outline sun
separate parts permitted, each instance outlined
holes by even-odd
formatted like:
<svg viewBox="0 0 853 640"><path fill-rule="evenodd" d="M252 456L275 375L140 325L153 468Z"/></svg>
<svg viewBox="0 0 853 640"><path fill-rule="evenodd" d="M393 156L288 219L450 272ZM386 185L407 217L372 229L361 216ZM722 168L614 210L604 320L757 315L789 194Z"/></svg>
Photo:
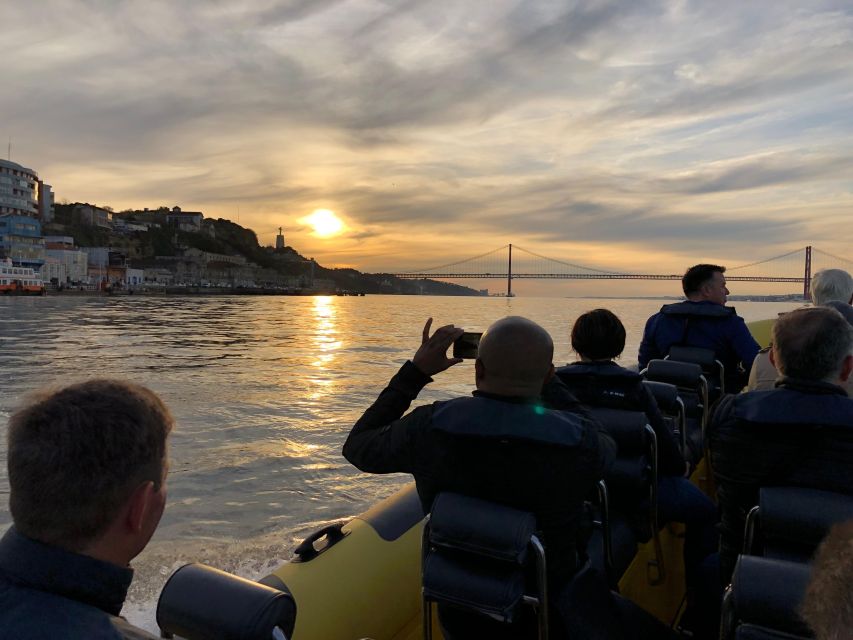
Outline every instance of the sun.
<svg viewBox="0 0 853 640"><path fill-rule="evenodd" d="M315 235L322 238L327 238L340 234L344 229L344 224L333 211L326 209L317 209L308 216L301 220L312 227Z"/></svg>

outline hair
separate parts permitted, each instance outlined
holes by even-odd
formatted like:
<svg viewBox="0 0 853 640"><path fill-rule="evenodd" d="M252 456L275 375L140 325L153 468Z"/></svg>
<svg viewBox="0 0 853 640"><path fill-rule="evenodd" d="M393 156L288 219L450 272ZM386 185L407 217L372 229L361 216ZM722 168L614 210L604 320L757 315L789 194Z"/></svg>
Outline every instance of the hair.
<svg viewBox="0 0 853 640"><path fill-rule="evenodd" d="M726 268L722 266L710 264L698 264L691 267L687 270L682 278L682 285L685 296L689 296L693 294L698 293L703 285L713 278L714 272L725 273Z"/></svg>
<svg viewBox="0 0 853 640"><path fill-rule="evenodd" d="M853 295L853 277L846 271L839 269L825 269L816 272L812 277L810 288L812 300L815 305L824 305L828 302L835 301L849 304Z"/></svg>
<svg viewBox="0 0 853 640"><path fill-rule="evenodd" d="M850 586L853 581L853 519L833 527L817 550L813 564L812 576L805 593L801 607L802 615L814 633L817 640L844 640L853 628L853 596Z"/></svg>
<svg viewBox="0 0 853 640"><path fill-rule="evenodd" d="M10 416L8 432L8 468L10 488L10 510L16 527L23 535L77 552L104 533L137 487L150 480L158 491L165 477L167 438L173 426L173 418L164 403L149 389L129 382L104 379L94 379L55 391L36 394L29 403Z"/></svg>
<svg viewBox="0 0 853 640"><path fill-rule="evenodd" d="M815 381L834 381L839 375L845 358L853 352L853 328L839 312L829 307L812 307L794 310L781 316L774 324L772 330L773 351L777 370L786 376Z"/></svg>
<svg viewBox="0 0 853 640"><path fill-rule="evenodd" d="M625 346L626 334L624 326L618 317L608 309L595 309L579 316L573 326L571 333L571 344L574 351L583 358L594 360L613 359L621 354Z"/></svg>

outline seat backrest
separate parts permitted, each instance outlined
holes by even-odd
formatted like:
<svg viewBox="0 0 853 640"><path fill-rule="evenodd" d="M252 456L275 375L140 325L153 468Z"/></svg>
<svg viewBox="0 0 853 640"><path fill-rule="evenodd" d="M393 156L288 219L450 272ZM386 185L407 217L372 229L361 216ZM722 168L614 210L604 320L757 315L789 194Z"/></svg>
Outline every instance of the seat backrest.
<svg viewBox="0 0 853 640"><path fill-rule="evenodd" d="M435 498L424 534L422 571L423 575L424 623L428 627L431 618L429 603L434 601L477 613L503 623L512 623L522 602L534 603L540 615L540 630L543 624L547 633L547 581L544 549L535 534L536 520L533 514L503 505L445 491ZM530 561L536 566L535 592L530 595L525 573Z"/></svg>
<svg viewBox="0 0 853 640"><path fill-rule="evenodd" d="M211 638L222 640L269 640L277 626L288 639L293 633L296 616L296 603L290 593L236 576L203 564L195 563L183 566L173 573L162 590L157 606L156 619L162 632L176 635L189 640L207 640Z"/></svg>
<svg viewBox="0 0 853 640"><path fill-rule="evenodd" d="M672 384L650 380L644 380L643 384L652 394L667 425L676 436L680 444L682 455L687 456L687 438L686 407L684 401L679 395L677 387Z"/></svg>
<svg viewBox="0 0 853 640"><path fill-rule="evenodd" d="M680 390L687 390L699 393L703 372L701 366L695 363L683 362L669 359L667 360L651 360L643 372L645 379L668 383L674 385Z"/></svg>
<svg viewBox="0 0 853 640"><path fill-rule="evenodd" d="M685 406L685 431L683 436L684 448L683 453L693 464L703 457L704 451L705 431L709 415L709 385L700 364L670 360L651 360L646 368L642 373L648 381L661 382L673 385L677 388L679 397Z"/></svg>
<svg viewBox="0 0 853 640"><path fill-rule="evenodd" d="M807 488L791 487L762 487L760 491L756 525L754 516L750 519L751 527L746 533L746 541L752 543L749 551L754 551L761 547L765 557L807 561L833 525L853 518L853 496Z"/></svg>
<svg viewBox="0 0 853 640"><path fill-rule="evenodd" d="M605 477L610 494L611 504L636 505L639 501L649 497L650 484L657 471L656 449L653 445L654 432L648 425L648 419L645 412L595 407L588 410L604 429L616 442L619 454Z"/></svg>
<svg viewBox="0 0 853 640"><path fill-rule="evenodd" d="M679 345L672 345L666 359L681 362L698 364L709 383L709 392L712 400L725 392L725 368L712 349L699 347Z"/></svg>
<svg viewBox="0 0 853 640"><path fill-rule="evenodd" d="M754 628L747 637L761 637L758 632L790 634L794 637L811 638L811 632L798 613L810 576L810 567L806 564L743 555L738 558L730 586L724 598L721 626L721 638L734 638L738 627L745 624Z"/></svg>

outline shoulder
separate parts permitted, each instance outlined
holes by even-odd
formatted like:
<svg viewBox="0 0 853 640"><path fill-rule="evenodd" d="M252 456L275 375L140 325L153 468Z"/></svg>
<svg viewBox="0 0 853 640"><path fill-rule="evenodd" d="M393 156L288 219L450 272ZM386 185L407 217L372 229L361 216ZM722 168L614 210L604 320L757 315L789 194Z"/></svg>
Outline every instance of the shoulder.
<svg viewBox="0 0 853 640"><path fill-rule="evenodd" d="M7 640L25 638L32 640L52 640L59 638L66 640L120 640L125 637L113 623L113 617L97 608L55 594L23 588L13 588L4 591L0 599L0 639ZM138 638L154 638L149 634L139 630Z"/></svg>

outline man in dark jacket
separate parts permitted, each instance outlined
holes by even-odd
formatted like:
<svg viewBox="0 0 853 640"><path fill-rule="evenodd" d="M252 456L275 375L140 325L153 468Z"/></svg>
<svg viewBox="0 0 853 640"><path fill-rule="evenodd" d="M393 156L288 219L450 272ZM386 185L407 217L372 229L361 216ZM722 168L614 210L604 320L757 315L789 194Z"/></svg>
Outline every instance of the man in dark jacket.
<svg viewBox="0 0 853 640"><path fill-rule="evenodd" d="M157 527L166 501L167 438L174 422L167 408L152 391L134 384L108 380L92 380L40 396L10 418L8 430L8 463L11 512L14 524L0 541L0 639L89 639L155 638L118 617L134 573L128 564L145 547Z"/></svg>
<svg viewBox="0 0 853 640"><path fill-rule="evenodd" d="M584 561L585 540L581 535L583 504L616 451L612 439L600 431L570 393L553 377L553 342L545 330L525 318L509 317L494 323L482 337L475 365L476 390L472 396L420 406L403 418L412 401L433 376L462 360L445 356L450 345L463 331L448 324L429 336L430 319L424 328L422 344L412 361L405 363L376 401L357 422L344 445L343 455L361 470L373 473L412 472L424 510L428 512L437 493L453 491L529 511L536 516L548 557L549 582L558 590L569 582ZM607 629L615 620L606 617L597 624L605 631L584 628L585 637L622 637ZM541 395L544 384L556 386L549 394L551 405L543 406ZM468 628L463 637L474 637Z"/></svg>
<svg viewBox="0 0 853 640"><path fill-rule="evenodd" d="M725 267L707 264L699 264L688 269L682 279L683 290L687 300L679 303L665 305L647 321L639 351L639 368L644 369L650 360L664 358L673 346L686 346L710 349L725 368L725 388L727 392L737 392L745 385L753 361L760 348L733 307L725 306L729 292L724 275Z"/></svg>
<svg viewBox="0 0 853 640"><path fill-rule="evenodd" d="M781 374L775 389L723 396L717 407L708 430L709 443L722 518L720 561L721 577L724 584L729 581L737 556L742 550L746 514L758 501L760 487L789 485L820 489L853 495L853 401L841 386L853 370L853 327L835 310L825 306L795 310L780 317L773 326L771 360Z"/></svg>

